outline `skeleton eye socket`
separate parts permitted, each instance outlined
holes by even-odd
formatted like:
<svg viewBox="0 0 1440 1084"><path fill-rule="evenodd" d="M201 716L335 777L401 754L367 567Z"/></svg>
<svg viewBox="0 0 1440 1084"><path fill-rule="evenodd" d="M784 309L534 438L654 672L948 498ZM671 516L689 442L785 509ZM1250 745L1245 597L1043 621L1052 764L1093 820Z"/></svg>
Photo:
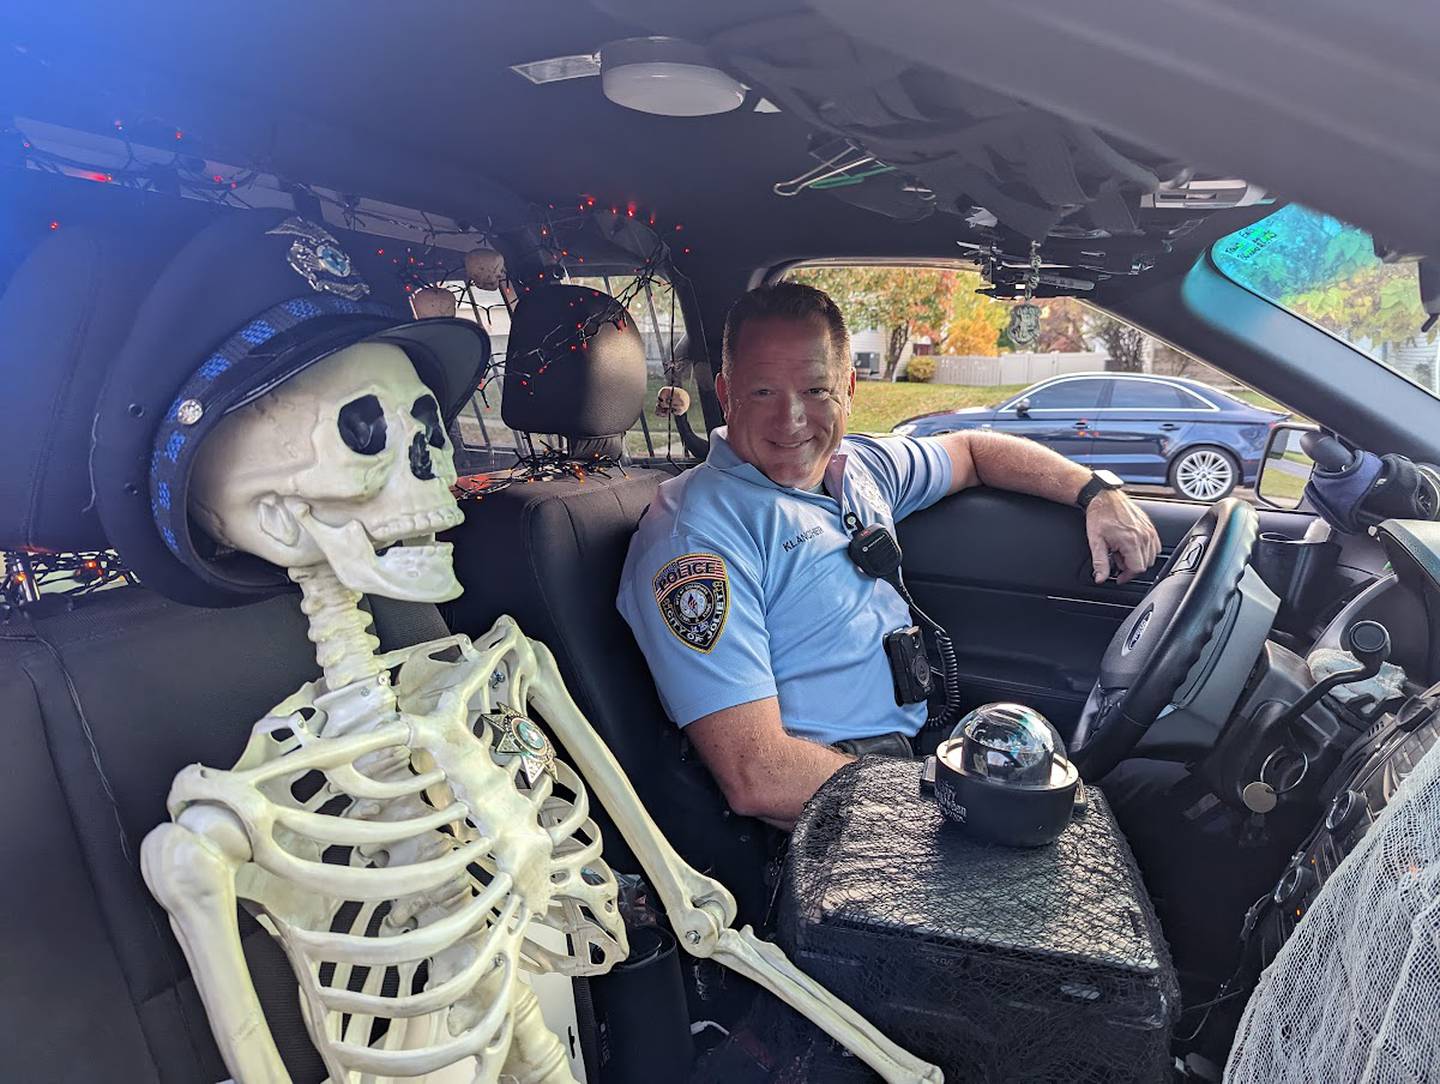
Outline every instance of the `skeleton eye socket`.
<svg viewBox="0 0 1440 1084"><path fill-rule="evenodd" d="M345 444L352 450L363 455L377 455L386 447L386 424L383 407L374 394L357 398L341 408L338 418L338 427Z"/></svg>
<svg viewBox="0 0 1440 1084"><path fill-rule="evenodd" d="M433 396L425 395L416 400L411 409L411 415L425 426L425 438L430 446L437 449L442 448L445 443L445 434L437 403Z"/></svg>

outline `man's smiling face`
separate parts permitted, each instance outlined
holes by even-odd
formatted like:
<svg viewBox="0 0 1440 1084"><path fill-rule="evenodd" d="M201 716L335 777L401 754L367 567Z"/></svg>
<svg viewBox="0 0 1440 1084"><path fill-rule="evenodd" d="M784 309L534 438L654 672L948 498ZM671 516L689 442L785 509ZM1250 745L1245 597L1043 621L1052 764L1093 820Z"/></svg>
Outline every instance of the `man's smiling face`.
<svg viewBox="0 0 1440 1084"><path fill-rule="evenodd" d="M815 318L765 317L743 323L733 351L732 370L717 377L717 391L725 410L729 444L739 457L752 464L778 485L807 489L818 485L843 435L853 401L856 377L847 359L833 359L829 331L822 320Z"/></svg>

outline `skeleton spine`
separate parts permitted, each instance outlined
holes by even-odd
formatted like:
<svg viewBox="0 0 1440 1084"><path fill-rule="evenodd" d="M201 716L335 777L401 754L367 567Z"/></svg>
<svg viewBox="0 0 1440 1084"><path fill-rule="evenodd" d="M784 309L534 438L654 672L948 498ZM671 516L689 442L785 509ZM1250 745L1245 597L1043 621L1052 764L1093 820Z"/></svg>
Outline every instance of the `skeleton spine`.
<svg viewBox="0 0 1440 1084"><path fill-rule="evenodd" d="M316 646L317 661L322 669L326 686L333 693L359 681L375 679L383 670L376 655L380 642L369 630L372 618L359 608L360 594L343 586L329 565L322 563L306 567L289 569L289 576L302 590L302 610L309 619L308 637Z"/></svg>

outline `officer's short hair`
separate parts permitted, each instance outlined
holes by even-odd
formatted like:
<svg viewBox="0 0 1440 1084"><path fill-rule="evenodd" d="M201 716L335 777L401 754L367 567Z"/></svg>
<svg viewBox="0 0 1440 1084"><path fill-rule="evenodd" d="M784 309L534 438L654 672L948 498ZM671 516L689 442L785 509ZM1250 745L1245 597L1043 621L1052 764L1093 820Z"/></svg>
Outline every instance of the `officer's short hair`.
<svg viewBox="0 0 1440 1084"><path fill-rule="evenodd" d="M735 350L741 330L746 322L756 319L783 317L795 319L818 319L827 327L832 361L844 371L851 367L850 335L842 313L830 296L818 288L795 282L781 282L755 288L742 295L729 310L724 327L722 353L722 371L728 378L733 368Z"/></svg>

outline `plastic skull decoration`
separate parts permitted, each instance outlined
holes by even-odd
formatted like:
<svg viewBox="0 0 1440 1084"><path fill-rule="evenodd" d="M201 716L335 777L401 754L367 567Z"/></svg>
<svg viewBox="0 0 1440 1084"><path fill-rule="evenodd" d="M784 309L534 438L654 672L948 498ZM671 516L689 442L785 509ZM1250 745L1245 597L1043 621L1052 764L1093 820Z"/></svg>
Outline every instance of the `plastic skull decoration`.
<svg viewBox="0 0 1440 1084"><path fill-rule="evenodd" d="M366 342L338 351L220 422L199 451L192 480L190 511L219 542L289 569L328 563L345 588L402 600L440 602L462 593L452 567L450 543L435 543L435 532L457 526L464 518L450 490L457 476L438 403L402 349L393 344Z"/></svg>

